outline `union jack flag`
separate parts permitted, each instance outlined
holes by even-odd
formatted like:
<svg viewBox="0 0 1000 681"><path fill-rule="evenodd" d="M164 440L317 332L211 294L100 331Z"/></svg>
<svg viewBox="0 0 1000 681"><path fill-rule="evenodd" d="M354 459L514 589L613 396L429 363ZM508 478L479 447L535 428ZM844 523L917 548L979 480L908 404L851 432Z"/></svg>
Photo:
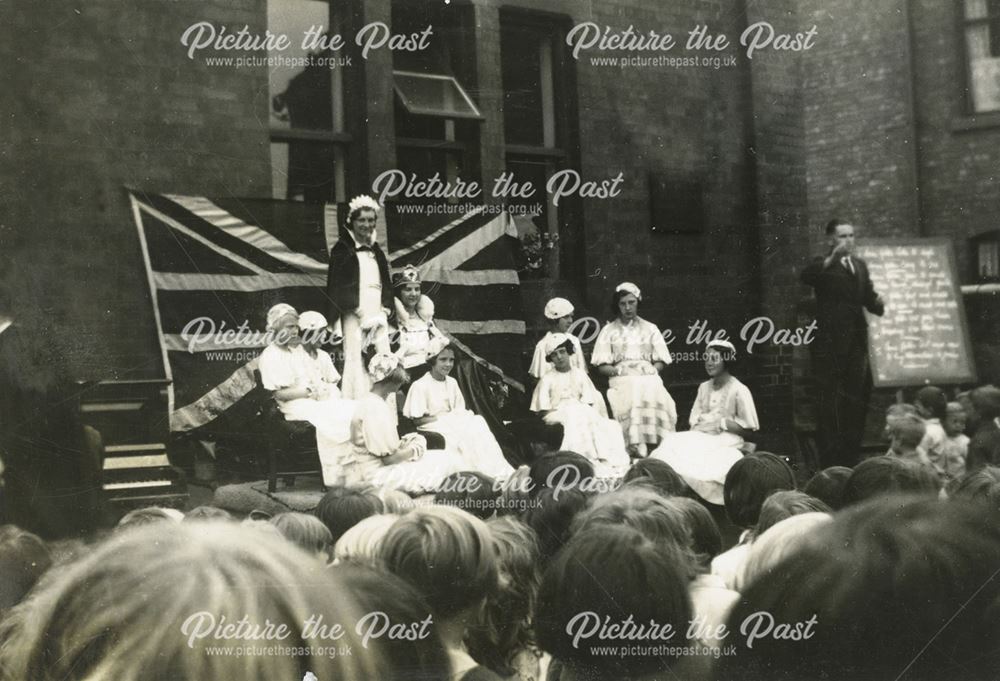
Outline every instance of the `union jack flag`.
<svg viewBox="0 0 1000 681"><path fill-rule="evenodd" d="M170 431L188 431L207 425L253 390L257 354L265 347L264 314L275 303L286 302L301 310L328 310L325 292L328 254L337 239L347 206L259 199L211 198L130 191L131 205L147 273L165 374L169 380ZM466 354L511 385L521 387L513 377L520 375L525 328L512 246L517 231L509 214L482 207L459 216L437 217L403 212L391 206L380 212L376 234L384 246L394 270L413 263L420 270L426 293L436 302L436 322Z"/></svg>

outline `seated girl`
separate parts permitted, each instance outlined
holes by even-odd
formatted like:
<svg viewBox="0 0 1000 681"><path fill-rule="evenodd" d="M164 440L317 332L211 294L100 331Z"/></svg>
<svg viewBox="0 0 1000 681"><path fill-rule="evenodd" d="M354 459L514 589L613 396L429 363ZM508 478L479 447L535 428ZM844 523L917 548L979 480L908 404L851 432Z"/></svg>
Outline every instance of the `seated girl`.
<svg viewBox="0 0 1000 681"><path fill-rule="evenodd" d="M543 374L534 392L530 408L541 414L547 424L562 424L564 434L560 449L576 452L586 457L593 463L596 477L615 478L624 475L630 463L620 424L601 415L596 405L603 404L603 399L588 376L582 369L572 366L571 359L576 351L572 338L566 334L556 333L548 335L545 360L555 368Z"/></svg>
<svg viewBox="0 0 1000 681"><path fill-rule="evenodd" d="M729 341L710 341L706 349L705 369L711 378L700 385L690 416L690 431L670 434L651 455L670 464L701 497L713 504L723 504L723 485L728 471L743 455L744 438L759 428L758 420L752 395L747 387L730 374L725 357L735 357L735 347Z"/></svg>
<svg viewBox="0 0 1000 681"><path fill-rule="evenodd" d="M585 360L579 340L568 332L572 324L574 307L567 299L557 297L549 300L544 309L544 315L550 324L550 330L537 344L529 370L529 374L536 379L540 379L544 374L555 368L547 358L549 353L548 346L550 340L555 334L567 335L573 345L574 352L570 355L570 366L574 368L585 369Z"/></svg>
<svg viewBox="0 0 1000 681"><path fill-rule="evenodd" d="M337 384L340 378L329 355L319 347L325 342L326 319L319 312L305 312L300 319L295 309L286 303L272 306L267 315L267 329L273 339L257 359L263 388L271 391L285 419L292 421L307 421L315 427L317 444L325 484L334 484L339 466L339 457L350 438L350 424L354 409L354 402L342 399ZM305 343L299 337L300 323L303 327Z"/></svg>
<svg viewBox="0 0 1000 681"><path fill-rule="evenodd" d="M351 425L352 450L342 462L346 485L370 484L375 486L401 489L413 495L432 491L450 474L461 468L460 461L445 450L427 450L426 442L421 435L413 433L400 438L397 431L396 414L388 399L410 379L395 355L381 353L374 356L368 366L373 385L370 392L358 401Z"/></svg>
<svg viewBox="0 0 1000 681"><path fill-rule="evenodd" d="M443 338L443 333L433 324L434 306L430 298L422 293L419 271L412 265L407 265L404 270L395 276L393 284L396 291L395 304L396 321L399 347L396 353L400 358L404 369L414 378L420 378L427 370L428 347L433 340Z"/></svg>
<svg viewBox="0 0 1000 681"><path fill-rule="evenodd" d="M500 446L483 418L466 409L465 401L456 380L449 375L455 364L455 351L447 346L447 339L439 339L432 343L429 354L430 371L411 385L403 409L404 416L412 419L419 430L435 432L443 435L446 441L446 450L455 454L461 461L462 470L476 471L496 479L506 479L515 471L504 457Z"/></svg>

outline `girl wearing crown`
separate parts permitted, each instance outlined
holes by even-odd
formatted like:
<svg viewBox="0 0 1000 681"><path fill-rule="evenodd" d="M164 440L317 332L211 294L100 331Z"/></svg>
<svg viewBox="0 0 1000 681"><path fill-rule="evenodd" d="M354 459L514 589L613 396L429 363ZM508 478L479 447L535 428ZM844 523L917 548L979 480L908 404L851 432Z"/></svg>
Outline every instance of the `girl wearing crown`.
<svg viewBox="0 0 1000 681"><path fill-rule="evenodd" d="M402 365L415 381L428 371L427 354L432 342L444 341L444 335L435 325L433 320L434 306L430 298L422 294L419 270L414 265L408 265L394 277L394 288L396 295L394 301L399 345L396 355L400 358Z"/></svg>
<svg viewBox="0 0 1000 681"><path fill-rule="evenodd" d="M375 227L380 205L371 197L362 195L350 200L347 223L330 253L327 290L331 306L331 318L340 318L343 336L344 366L342 389L345 398L358 399L367 394L370 382L364 365L363 352L372 348L378 353L389 353L388 319L393 299L386 256L376 240Z"/></svg>

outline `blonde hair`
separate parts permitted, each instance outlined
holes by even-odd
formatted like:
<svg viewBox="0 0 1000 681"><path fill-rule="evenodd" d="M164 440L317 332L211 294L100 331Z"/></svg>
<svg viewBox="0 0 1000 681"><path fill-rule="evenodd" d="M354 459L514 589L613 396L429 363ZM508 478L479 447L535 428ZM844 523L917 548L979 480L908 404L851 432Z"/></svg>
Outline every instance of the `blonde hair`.
<svg viewBox="0 0 1000 681"><path fill-rule="evenodd" d="M360 613L336 576L329 573L320 562L281 539L231 523L209 522L191 524L159 523L117 534L87 557L69 567L30 600L0 653L0 667L8 679L96 681L176 681L208 679L298 679L307 668L319 678L384 678L388 673L380 650L363 650L353 628ZM340 644L355 644L353 656L309 655L317 640L304 640L303 624L313 615L322 615L326 624L340 623L347 634ZM225 640L212 637L215 627L238 622L245 617L251 626L284 625L292 634L281 640ZM208 655L207 647L244 650L248 645L283 647L287 651L277 654Z"/></svg>
<svg viewBox="0 0 1000 681"><path fill-rule="evenodd" d="M329 548L332 541L332 535L330 531L322 521L312 515L298 512L285 512L272 517L269 522L288 540L305 550L312 553L325 553Z"/></svg>
<svg viewBox="0 0 1000 681"><path fill-rule="evenodd" d="M338 562L352 561L359 562L373 562L377 560L378 551L386 534L400 516L392 514L380 514L368 517L358 522L344 533L336 542L333 549L334 560Z"/></svg>
<svg viewBox="0 0 1000 681"><path fill-rule="evenodd" d="M399 518L384 538L379 553L387 569L413 584L427 600L438 616L447 619L480 602L496 590L498 583L496 552L491 534L483 521L462 510L451 507L434 505L418 508Z"/></svg>

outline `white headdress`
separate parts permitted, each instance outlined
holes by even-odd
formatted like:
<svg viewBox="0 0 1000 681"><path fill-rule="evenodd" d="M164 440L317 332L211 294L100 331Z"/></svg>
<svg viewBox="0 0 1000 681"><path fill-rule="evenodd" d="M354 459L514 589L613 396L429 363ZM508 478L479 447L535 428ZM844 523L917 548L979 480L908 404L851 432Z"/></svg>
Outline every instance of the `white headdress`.
<svg viewBox="0 0 1000 681"><path fill-rule="evenodd" d="M641 301L642 299L641 292L639 288L634 284L630 282L623 282L616 287L615 292L626 292L631 294Z"/></svg>
<svg viewBox="0 0 1000 681"><path fill-rule="evenodd" d="M373 383L377 383L383 380L391 374L399 365L399 359L396 355L385 353L378 353L370 361L368 367L368 371Z"/></svg>
<svg viewBox="0 0 1000 681"><path fill-rule="evenodd" d="M360 195L351 199L348 204L349 210L349 215L360 209L371 209L377 213L382 209L376 200L370 196L366 195Z"/></svg>

